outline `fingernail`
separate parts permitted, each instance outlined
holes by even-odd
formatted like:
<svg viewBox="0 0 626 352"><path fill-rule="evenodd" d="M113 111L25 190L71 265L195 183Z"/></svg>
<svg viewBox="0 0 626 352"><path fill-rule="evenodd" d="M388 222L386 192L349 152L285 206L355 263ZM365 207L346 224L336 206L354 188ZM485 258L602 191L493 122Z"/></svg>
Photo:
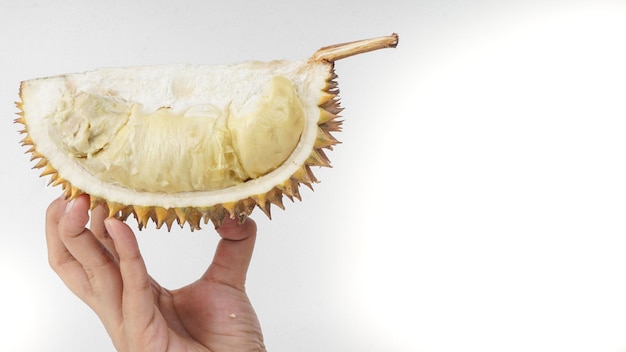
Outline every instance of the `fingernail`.
<svg viewBox="0 0 626 352"><path fill-rule="evenodd" d="M112 230L112 226L110 225L111 219L112 218L108 218L104 220L104 224L107 232L109 236L113 239L115 239L114 237L115 235L113 231Z"/></svg>
<svg viewBox="0 0 626 352"><path fill-rule="evenodd" d="M71 211L75 204L76 199L71 199L66 206L65 211L65 213L69 213Z"/></svg>

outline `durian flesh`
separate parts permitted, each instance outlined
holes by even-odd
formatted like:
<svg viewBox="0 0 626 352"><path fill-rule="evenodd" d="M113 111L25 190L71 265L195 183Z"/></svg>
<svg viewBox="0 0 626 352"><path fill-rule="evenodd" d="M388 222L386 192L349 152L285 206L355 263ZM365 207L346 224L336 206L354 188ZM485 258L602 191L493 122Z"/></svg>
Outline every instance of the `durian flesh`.
<svg viewBox="0 0 626 352"><path fill-rule="evenodd" d="M183 226L186 222L192 230L211 220L216 227L228 216L242 220L258 205L269 217L271 203L283 208L282 197L300 198L298 187L302 183L310 187L316 181L310 166L330 166L323 151L338 143L331 133L340 131L338 92L334 71L334 61L351 55L397 45L398 37L394 35L320 48L311 59L296 61L250 62L228 65L172 65L101 69L89 72L22 81L20 92L20 117L15 121L25 125L23 144L31 146L32 159L39 159L36 168L43 168L43 175L51 175L51 183L62 186L67 197L73 198L85 192L90 195L93 207L105 203L110 215L124 219L133 214L142 228L152 219L159 228L165 223L169 230L174 221Z"/></svg>

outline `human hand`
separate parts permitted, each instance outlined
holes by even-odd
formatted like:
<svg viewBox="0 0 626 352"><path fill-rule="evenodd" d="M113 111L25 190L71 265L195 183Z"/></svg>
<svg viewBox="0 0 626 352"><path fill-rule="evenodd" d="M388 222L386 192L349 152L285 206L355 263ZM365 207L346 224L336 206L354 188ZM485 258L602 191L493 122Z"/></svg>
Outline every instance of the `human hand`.
<svg viewBox="0 0 626 352"><path fill-rule="evenodd" d="M199 280L178 290L166 290L148 275L133 232L125 223L113 218L107 218L106 208L99 206L91 212L90 229L85 227L89 221L89 196L83 195L71 202L60 198L51 203L46 214L46 235L50 265L68 287L98 315L118 351L130 352L141 351L265 351L260 324L244 289L247 271L253 250L256 234L256 224L249 218L241 226L229 218L216 230L222 238L217 247L212 263Z"/></svg>

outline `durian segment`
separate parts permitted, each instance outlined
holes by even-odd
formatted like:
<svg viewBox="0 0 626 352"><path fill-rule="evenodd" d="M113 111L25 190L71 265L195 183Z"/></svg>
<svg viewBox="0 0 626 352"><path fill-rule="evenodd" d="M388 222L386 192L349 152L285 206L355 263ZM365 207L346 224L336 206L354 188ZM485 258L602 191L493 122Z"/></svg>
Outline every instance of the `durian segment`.
<svg viewBox="0 0 626 352"><path fill-rule="evenodd" d="M281 76L275 76L272 80L270 93L259 96L260 102L252 102L249 110L245 106L241 113L229 116L227 129L232 137L233 148L247 177L252 179L260 177L277 168L288 158L299 142L305 124L304 110L291 81Z"/></svg>
<svg viewBox="0 0 626 352"><path fill-rule="evenodd" d="M304 110L290 80L281 76L274 76L265 90L238 109L231 104L223 108L210 104L194 105L177 112L170 108L161 108L146 114L140 103L131 103L119 97L98 95L84 92L66 92L53 112L45 118L50 136L58 149L72 155L75 162L103 182L116 184L136 191L174 193L215 190L233 186L264 175L280 166L292 152L298 143L304 127Z"/></svg>
<svg viewBox="0 0 626 352"><path fill-rule="evenodd" d="M394 35L322 48L310 60L292 61L254 62L215 66L174 65L100 69L95 71L22 81L18 106L20 117L14 121L25 126L23 143L36 161L35 168L43 169L42 176L50 176L51 185L61 185L67 197L74 198L83 193L91 195L92 208L102 204L108 207L109 215L124 219L134 215L141 229L152 220L158 229L164 225L170 229L174 222L194 230L211 221L217 228L227 216L243 221L257 206L270 218L272 204L284 209L282 197L301 199L299 187L302 183L311 188L317 181L310 166L331 166L324 151L339 143L332 133L341 130L340 111L334 61L357 53L395 46L399 38Z"/></svg>

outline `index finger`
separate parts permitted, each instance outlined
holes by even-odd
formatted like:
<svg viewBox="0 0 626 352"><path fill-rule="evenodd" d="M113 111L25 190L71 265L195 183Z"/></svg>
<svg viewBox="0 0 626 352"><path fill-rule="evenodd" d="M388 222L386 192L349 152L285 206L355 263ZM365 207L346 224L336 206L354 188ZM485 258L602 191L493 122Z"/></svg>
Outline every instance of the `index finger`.
<svg viewBox="0 0 626 352"><path fill-rule="evenodd" d="M48 258L50 266L58 273L69 264L74 266L82 271L82 268L65 246L59 236L59 232L58 227L60 219L64 213L69 202L62 197L60 197L52 202L48 208L46 214L46 221L45 230L48 253Z"/></svg>

